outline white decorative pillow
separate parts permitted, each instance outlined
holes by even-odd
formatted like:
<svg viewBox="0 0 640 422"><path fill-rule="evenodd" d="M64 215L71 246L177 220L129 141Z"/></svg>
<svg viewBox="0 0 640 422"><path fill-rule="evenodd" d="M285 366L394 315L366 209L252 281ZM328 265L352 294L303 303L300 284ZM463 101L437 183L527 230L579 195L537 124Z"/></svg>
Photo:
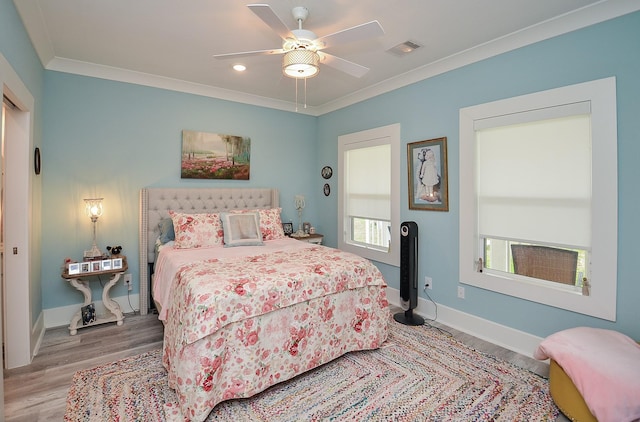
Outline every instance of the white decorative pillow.
<svg viewBox="0 0 640 422"><path fill-rule="evenodd" d="M222 245L223 241L223 231L220 219L220 215L216 213L210 214L205 213L201 214L187 214L170 211L168 212L173 222L175 237L174 248L191 248L206 247Z"/></svg>
<svg viewBox="0 0 640 422"><path fill-rule="evenodd" d="M260 229L260 218L258 212L248 212L244 213L221 213L220 218L224 231L224 247L243 246L248 246L263 245L262 236Z"/></svg>
<svg viewBox="0 0 640 422"><path fill-rule="evenodd" d="M239 213L258 212L260 219L260 228L263 240L273 240L285 238L285 236L282 225L281 216L281 208L272 208L270 209L255 209L231 211L235 213Z"/></svg>

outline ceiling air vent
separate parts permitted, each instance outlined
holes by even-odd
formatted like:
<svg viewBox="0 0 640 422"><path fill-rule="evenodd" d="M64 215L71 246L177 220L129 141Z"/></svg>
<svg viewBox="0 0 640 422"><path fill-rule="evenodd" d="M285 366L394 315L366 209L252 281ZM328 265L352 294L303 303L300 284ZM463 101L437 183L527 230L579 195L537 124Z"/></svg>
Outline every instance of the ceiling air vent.
<svg viewBox="0 0 640 422"><path fill-rule="evenodd" d="M393 47L388 50L387 51L397 56L401 57L411 53L417 49L422 47L422 46L412 41L406 41Z"/></svg>

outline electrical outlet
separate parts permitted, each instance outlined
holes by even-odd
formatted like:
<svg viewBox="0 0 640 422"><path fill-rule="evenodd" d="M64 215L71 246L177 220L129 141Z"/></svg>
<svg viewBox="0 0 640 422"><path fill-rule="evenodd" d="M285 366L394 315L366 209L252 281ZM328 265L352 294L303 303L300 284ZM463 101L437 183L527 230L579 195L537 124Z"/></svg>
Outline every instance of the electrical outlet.
<svg viewBox="0 0 640 422"><path fill-rule="evenodd" d="M424 281L425 285L425 289L432 289L433 285L433 281L431 277L425 276L425 280Z"/></svg>
<svg viewBox="0 0 640 422"><path fill-rule="evenodd" d="M124 282L128 289L128 291L131 291L132 289L132 275L129 273L128 273L124 275Z"/></svg>
<svg viewBox="0 0 640 422"><path fill-rule="evenodd" d="M458 286L457 294L458 298L464 299L465 297L465 288L461 286Z"/></svg>

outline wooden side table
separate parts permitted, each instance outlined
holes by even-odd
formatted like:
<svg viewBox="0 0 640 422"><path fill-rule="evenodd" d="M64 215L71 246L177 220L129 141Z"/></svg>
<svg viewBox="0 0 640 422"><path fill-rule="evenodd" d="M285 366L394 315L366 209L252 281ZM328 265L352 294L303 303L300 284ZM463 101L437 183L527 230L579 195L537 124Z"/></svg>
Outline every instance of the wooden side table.
<svg viewBox="0 0 640 422"><path fill-rule="evenodd" d="M304 237L297 237L293 235L291 237L294 239L310 243L321 245L323 241L323 235L318 233L314 233L316 234L309 234L308 236Z"/></svg>
<svg viewBox="0 0 640 422"><path fill-rule="evenodd" d="M76 312L72 318L69 327L70 335L76 335L78 329L116 321L117 325L123 325L124 316L119 304L111 298L109 294L110 290L119 280L128 268L126 261L126 257L123 257L123 264L122 268L104 271L98 271L69 275L66 271L60 275L84 295L84 301L82 307L89 305L92 301L92 294L90 286L90 280L98 280L97 276L106 275L110 277L109 281L104 285L102 295L102 300L105 307L112 315L96 316L95 321L83 325L81 309Z"/></svg>

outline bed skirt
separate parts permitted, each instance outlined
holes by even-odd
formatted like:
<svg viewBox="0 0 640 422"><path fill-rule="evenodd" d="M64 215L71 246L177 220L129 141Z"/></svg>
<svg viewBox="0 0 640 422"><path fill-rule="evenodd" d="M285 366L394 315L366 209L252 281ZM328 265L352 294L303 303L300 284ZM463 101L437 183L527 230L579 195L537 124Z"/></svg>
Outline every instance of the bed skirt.
<svg viewBox="0 0 640 422"><path fill-rule="evenodd" d="M250 397L277 383L285 381L337 358L348 352L379 348L388 336L389 312L385 286L368 286L314 299L256 317L232 323L201 340L172 349L166 339L163 354L163 362L168 371L169 385L176 391L183 418L194 421L203 421L217 404L226 400Z"/></svg>

